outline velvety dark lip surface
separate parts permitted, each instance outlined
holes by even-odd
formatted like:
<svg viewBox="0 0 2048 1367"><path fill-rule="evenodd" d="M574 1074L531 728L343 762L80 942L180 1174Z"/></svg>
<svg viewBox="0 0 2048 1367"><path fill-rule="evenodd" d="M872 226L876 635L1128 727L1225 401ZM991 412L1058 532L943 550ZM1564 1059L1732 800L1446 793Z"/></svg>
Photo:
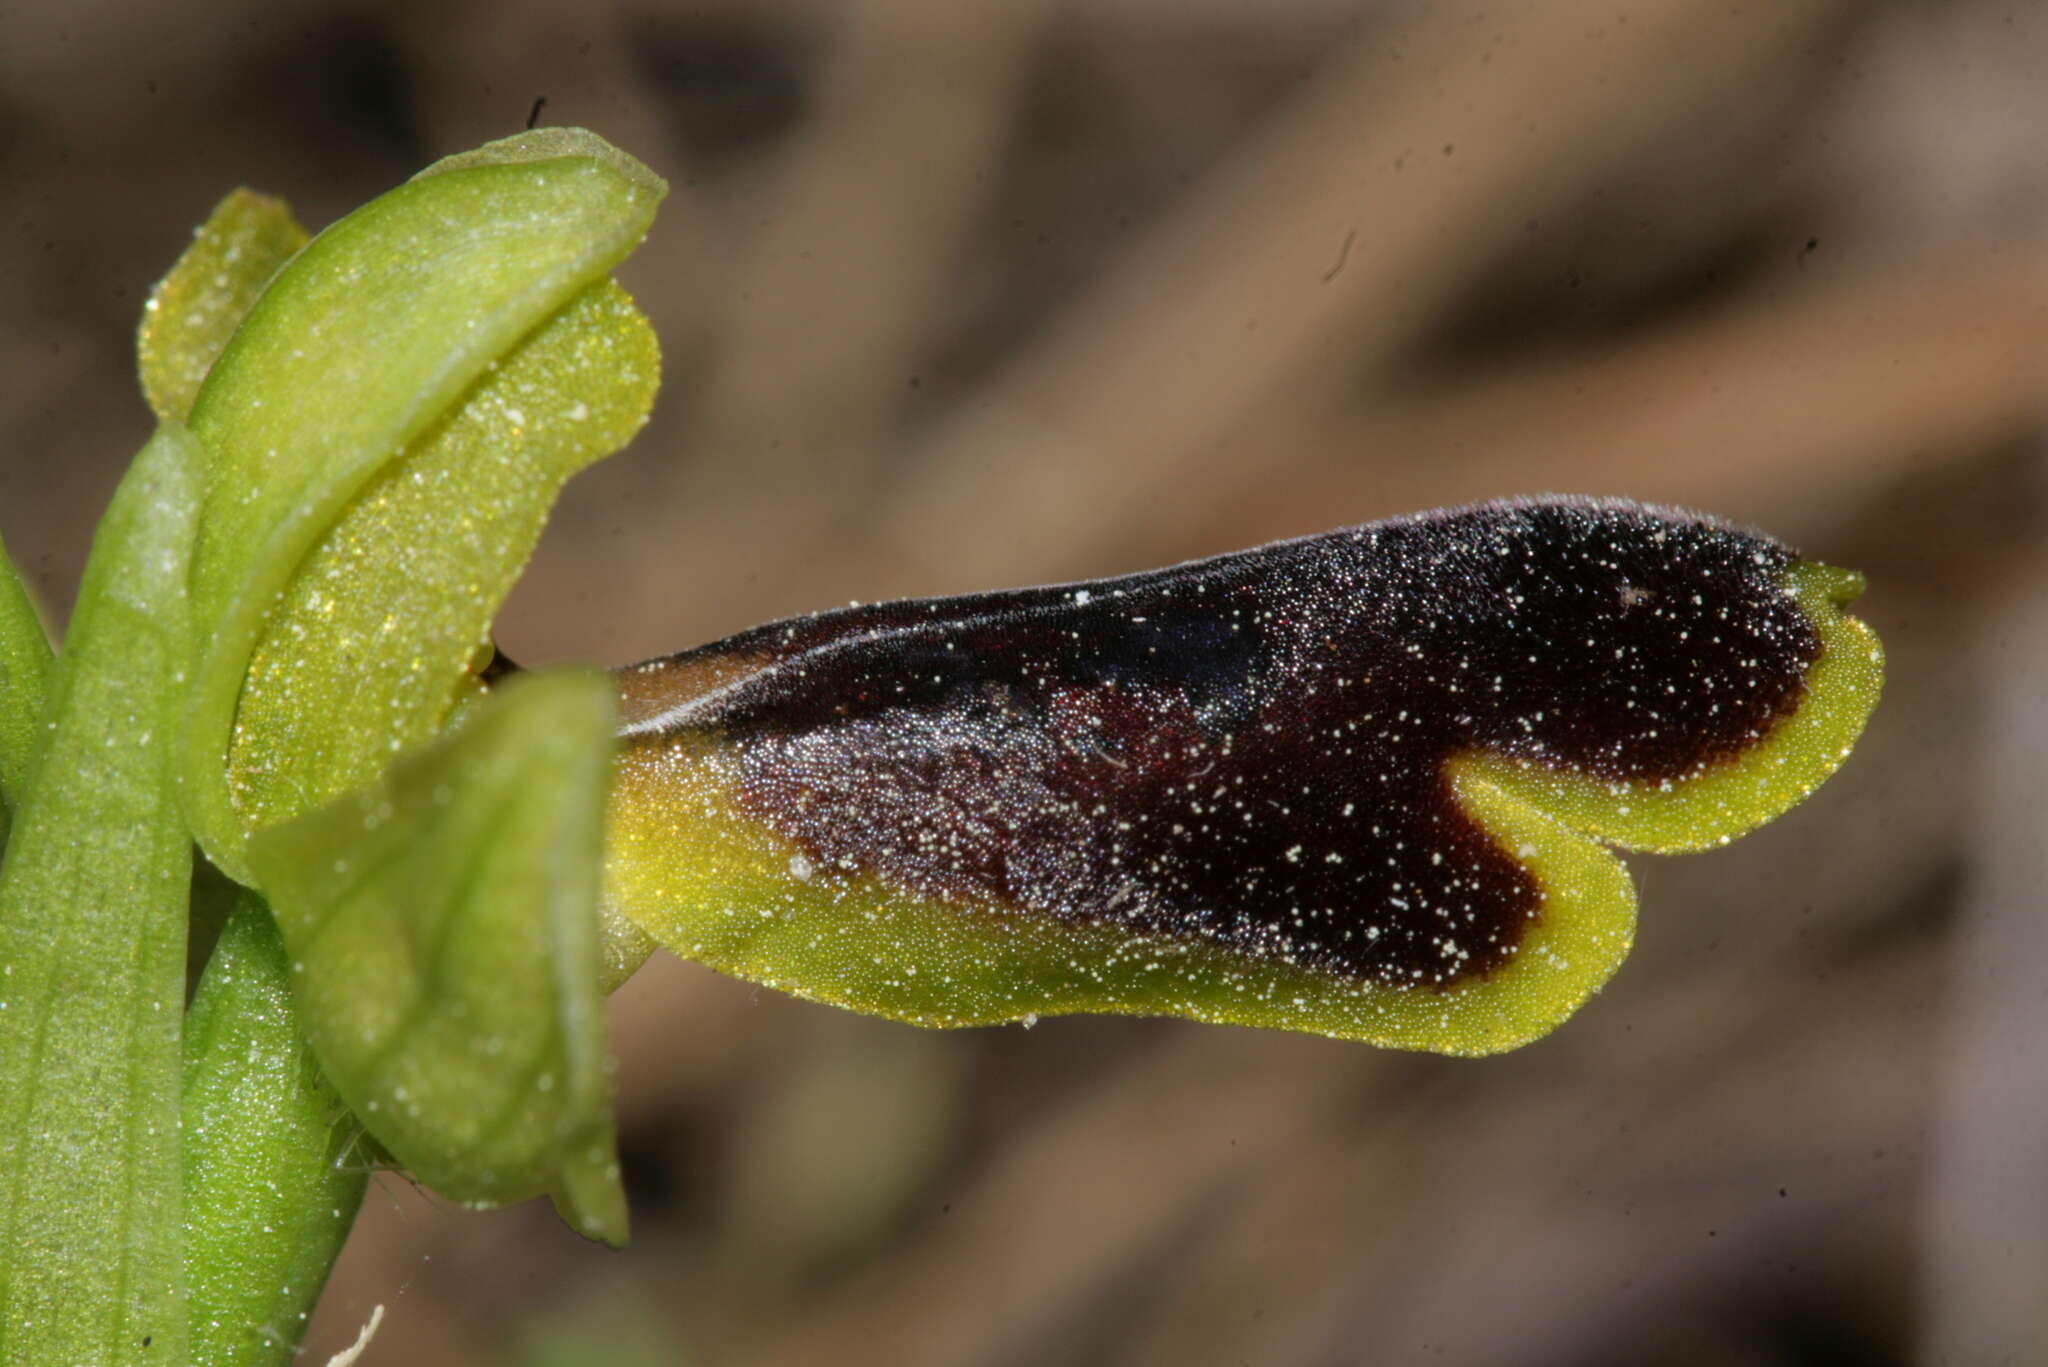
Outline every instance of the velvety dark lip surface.
<svg viewBox="0 0 2048 1367"><path fill-rule="evenodd" d="M712 733L736 756L738 803L826 868L865 872L919 896L1207 940L1345 978L1446 987L1493 973L1511 959L1543 897L1533 877L1454 799L1446 763L1477 750L1630 785L1677 781L1739 756L1798 706L1820 639L1784 583L1793 555L1775 541L1716 521L1628 503L1557 499L1498 503L1358 527L1114 580L846 609L773 625L624 672L622 688L665 672L701 681L669 705L629 712L628 737Z"/></svg>

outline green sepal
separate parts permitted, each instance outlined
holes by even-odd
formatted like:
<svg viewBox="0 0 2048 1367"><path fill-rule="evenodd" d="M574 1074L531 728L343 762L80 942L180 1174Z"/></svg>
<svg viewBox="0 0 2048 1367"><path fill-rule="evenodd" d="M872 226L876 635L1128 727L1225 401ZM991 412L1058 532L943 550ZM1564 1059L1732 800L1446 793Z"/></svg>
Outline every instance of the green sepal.
<svg viewBox="0 0 2048 1367"><path fill-rule="evenodd" d="M0 1358L13 1364L185 1362L178 1099L190 845L175 799L175 749L190 651L185 572L199 505L195 447L181 428L166 422L139 455L102 519L84 575L67 645L52 674L48 738L16 817L0 879L0 1197Z"/></svg>
<svg viewBox="0 0 2048 1367"><path fill-rule="evenodd" d="M531 130L442 158L414 175L415 182L451 172L486 166L512 166L569 158L583 158L604 165L626 181L635 183L657 201L667 193L666 182L635 158L592 131L578 127L551 127Z"/></svg>
<svg viewBox="0 0 2048 1367"><path fill-rule="evenodd" d="M376 779L396 754L439 733L477 687L473 667L490 658L490 624L530 554L560 487L572 474L622 445L645 420L658 384L659 354L651 328L621 288L607 278L587 288L473 387L461 406L372 479L303 560L264 625L242 686L229 763L229 782L239 817L253 829L288 820Z"/></svg>
<svg viewBox="0 0 2048 1367"><path fill-rule="evenodd" d="M611 690L597 675L562 673L515 678L449 735L399 761L378 785L252 837L247 850L290 950L299 1018L328 1076L370 1133L426 1184L459 1201L493 1205L551 1191L573 1228L616 1245L625 1238L625 1211L613 1144L603 1029L598 909L601 824L613 748Z"/></svg>
<svg viewBox="0 0 2048 1367"><path fill-rule="evenodd" d="M237 809L227 767L246 675L277 605L312 591L293 582L322 542L353 535L340 524L386 469L455 424L465 403L488 401L525 414L520 393L496 388L488 372L510 367L522 342L588 292L642 238L660 198L661 182L622 154L593 155L594 135L573 142L555 135L507 140L396 188L322 232L270 283L211 369L192 409L191 428L208 453L207 503L192 575L195 621L203 644L187 729L187 805L197 836L223 870L247 882L242 846L253 817ZM354 680L365 689L386 686L370 669L412 663L413 622L395 619L379 642L377 660L354 662ZM387 733L358 733L359 762L325 761L336 776L386 761L393 750ZM444 528L480 511L464 502L476 493L459 480L439 493ZM455 681L420 690L434 716L406 730L428 733L445 720ZM573 423L575 406L608 407L602 388L575 397L567 410L527 414L538 421ZM501 595L479 579L465 606L486 618ZM357 543L340 549L359 558L406 548ZM560 476L551 470L546 490L521 494L543 509ZM273 803L258 814L267 821L287 815ZM350 584L349 602L376 591ZM334 794L309 790L307 808ZM575 433L568 443L580 451L592 443ZM352 663L329 644L337 668ZM292 652L321 647L293 639Z"/></svg>
<svg viewBox="0 0 2048 1367"><path fill-rule="evenodd" d="M190 1007L185 1038L183 1077L184 1185L191 1360L214 1367L283 1367L294 1360L308 1317L353 1221L365 1188L368 1166L355 1145L362 1129L325 1077L297 1025L291 994L290 960L262 899L245 892L223 930Z"/></svg>
<svg viewBox="0 0 2048 1367"><path fill-rule="evenodd" d="M304 244L308 236L282 200L239 188L225 197L195 234L193 242L151 293L137 337L139 375L145 398L159 419L185 420L210 368L247 312L276 273Z"/></svg>

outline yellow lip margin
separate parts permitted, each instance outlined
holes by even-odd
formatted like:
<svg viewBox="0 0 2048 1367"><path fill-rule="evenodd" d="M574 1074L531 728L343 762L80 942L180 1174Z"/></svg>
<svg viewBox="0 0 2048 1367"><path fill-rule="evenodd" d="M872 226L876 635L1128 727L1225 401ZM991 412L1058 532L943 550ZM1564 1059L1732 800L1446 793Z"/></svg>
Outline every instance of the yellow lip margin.
<svg viewBox="0 0 2048 1367"><path fill-rule="evenodd" d="M1474 1056L1510 1050L1550 1032L1598 990L1626 957L1634 935L1635 893L1625 868L1601 841L1642 849L1696 849L1722 843L1791 807L1838 766L1877 701L1882 655L1871 631L1839 611L1861 585L1856 575L1798 561L1785 580L1822 637L1801 706L1743 755L1669 785L1624 786L1475 754L1453 760L1449 777L1460 804L1536 879L1542 898L1512 961L1483 978L1407 987L1331 974L1204 939L1178 940L989 904L960 904L911 895L864 872L821 867L802 848L741 809L732 797L733 755L706 733L633 738L621 758L608 827L608 909L686 959L802 997L930 1028L987 1025L1072 1013L1175 1016L1213 1023L1286 1029L1404 1049Z"/></svg>
<svg viewBox="0 0 2048 1367"><path fill-rule="evenodd" d="M1513 848L1529 848L1546 900L1508 971L1446 987L1399 987L1319 972L1217 943L1141 934L1099 923L1072 923L1000 906L957 904L905 894L869 874L816 868L801 848L737 809L720 774L730 763L700 736L636 746L621 765L611 817L608 892L615 911L676 953L714 969L806 998L932 1028L988 1025L1070 1013L1176 1016L1213 1023L1288 1029L1400 1048L1476 1055L1510 1049L1551 1029L1610 975L1629 947L1633 891L1618 860L1540 812L1479 783L1460 793Z"/></svg>

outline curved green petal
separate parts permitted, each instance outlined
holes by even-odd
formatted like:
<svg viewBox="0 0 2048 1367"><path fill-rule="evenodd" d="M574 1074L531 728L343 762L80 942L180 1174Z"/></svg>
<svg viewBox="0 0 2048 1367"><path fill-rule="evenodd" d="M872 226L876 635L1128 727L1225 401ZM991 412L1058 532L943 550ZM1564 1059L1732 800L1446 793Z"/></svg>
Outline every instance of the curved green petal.
<svg viewBox="0 0 2048 1367"><path fill-rule="evenodd" d="M602 812L611 759L612 710L605 683L593 675L563 674L515 677L446 737L400 760L378 785L252 837L248 849L291 955L299 1020L333 1084L379 1142L430 1186L457 1200L494 1205L550 1191L572 1226L591 1237L623 1242L626 1215L613 1151L603 1027L597 904Z"/></svg>
<svg viewBox="0 0 2048 1367"><path fill-rule="evenodd" d="M283 201L240 188L223 199L195 234L195 240L150 295L138 335L138 369L145 397L158 418L185 421L210 368L247 312L279 269L303 246L308 237Z"/></svg>

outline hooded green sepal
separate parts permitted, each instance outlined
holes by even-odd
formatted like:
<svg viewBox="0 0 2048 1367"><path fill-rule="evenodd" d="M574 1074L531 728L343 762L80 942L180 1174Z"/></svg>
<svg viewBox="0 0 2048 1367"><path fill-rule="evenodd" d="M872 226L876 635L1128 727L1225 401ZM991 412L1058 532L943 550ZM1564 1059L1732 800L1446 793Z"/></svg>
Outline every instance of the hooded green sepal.
<svg viewBox="0 0 2048 1367"><path fill-rule="evenodd" d="M193 570L194 610L203 650L186 741L187 807L200 842L227 873L248 881L242 846L249 830L299 814L374 776L405 743L439 730L464 690L468 664L560 481L638 428L655 378L652 337L603 278L643 237L664 187L657 177L593 137L500 142L393 190L319 234L272 280L213 366L193 406L191 428L208 452L207 510ZM376 603L391 584L432 580L431 591L459 590L447 611L351 618L341 604ZM359 707L279 739L277 717L344 695ZM391 570L382 580L359 577L372 565Z"/></svg>
<svg viewBox="0 0 2048 1367"><path fill-rule="evenodd" d="M550 1191L572 1228L616 1245L625 1238L625 1211L614 1151L603 1031L598 907L602 817L613 751L611 691L596 675L568 673L519 677L502 688L450 734L395 764L380 784L251 838L247 851L290 951L300 1021L330 1079L373 1136L426 1184L456 1200L491 1205Z"/></svg>
<svg viewBox="0 0 2048 1367"><path fill-rule="evenodd" d="M475 684L474 665L489 658L489 625L532 550L557 492L570 475L624 443L646 418L658 382L659 358L652 330L621 288L605 279L575 298L472 389L462 406L373 478L305 557L267 620L247 668L230 751L229 780L239 816L254 829L289 819L376 779L396 753L440 733Z"/></svg>
<svg viewBox="0 0 2048 1367"><path fill-rule="evenodd" d="M190 845L176 801L175 746L191 646L184 588L198 504L195 448L176 424L165 424L135 460L99 527L74 611L69 640L51 678L50 733L17 812L0 881L0 1199L0 1357L12 1364L185 1362L178 1097Z"/></svg>
<svg viewBox="0 0 2048 1367"><path fill-rule="evenodd" d="M193 242L151 293L137 337L138 369L145 398L159 419L185 420L210 368L265 286L308 238L283 201L243 188L229 193L195 233Z"/></svg>
<svg viewBox="0 0 2048 1367"><path fill-rule="evenodd" d="M290 959L262 899L246 892L220 935L189 1011L183 1054L184 1183L191 1361L218 1367L282 1367L294 1360L308 1318L360 1204L368 1175L368 1159L358 1151L362 1129L323 1074L298 1027L292 1001Z"/></svg>
<svg viewBox="0 0 2048 1367"><path fill-rule="evenodd" d="M6 551L0 543L0 845L5 843L11 811L25 792L32 766L53 655L36 607Z"/></svg>

